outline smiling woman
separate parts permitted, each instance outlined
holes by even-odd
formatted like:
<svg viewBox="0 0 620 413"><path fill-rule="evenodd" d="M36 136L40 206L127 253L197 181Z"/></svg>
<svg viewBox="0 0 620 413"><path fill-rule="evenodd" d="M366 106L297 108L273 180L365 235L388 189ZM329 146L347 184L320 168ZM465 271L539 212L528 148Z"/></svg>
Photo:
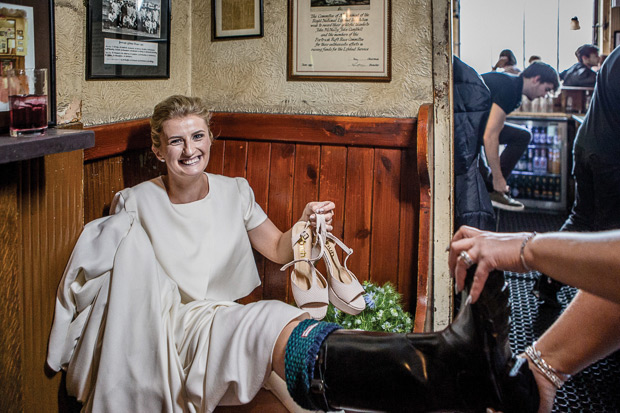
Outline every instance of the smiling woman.
<svg viewBox="0 0 620 413"><path fill-rule="evenodd" d="M168 174L162 178L171 201L175 203L185 203L197 201L205 197L209 190L209 183L204 171L208 164L211 145L213 137L209 128L210 114L197 99L183 96L172 96L156 106L151 122L152 126L152 150L159 160L166 163Z"/></svg>
<svg viewBox="0 0 620 413"><path fill-rule="evenodd" d="M153 146L152 148L157 158L166 163L168 173L163 179L170 198L173 203L184 203L196 201L207 195L209 189L208 180L204 172L209 160L211 144L209 129L204 119L193 115L188 117L171 119L163 123L163 140L159 147Z"/></svg>
<svg viewBox="0 0 620 413"><path fill-rule="evenodd" d="M261 282L254 258L253 248L274 263L283 264L293 259L291 229L283 233L273 223L255 200L254 193L247 180L206 173L212 141L209 125L210 115L200 98L172 96L155 106L151 122L152 151L166 165L167 174L117 192L111 207L112 215L90 222L84 229L59 288L59 303L50 337L48 364L53 370L68 370L67 391L85 405L83 411L212 411L218 404L235 405L246 403L253 398L273 371L284 379L284 350L289 334L301 320L309 317L308 312L280 301L268 300L242 305L235 301L250 294ZM320 213L322 227L331 232L334 202L307 202L299 218L307 227L315 227ZM95 310L74 307L72 303L91 300ZM74 299L72 287L80 283L80 298ZM106 374L98 365L115 369L115 375ZM69 338L81 343L75 346L64 343ZM67 332L80 330L77 336Z"/></svg>

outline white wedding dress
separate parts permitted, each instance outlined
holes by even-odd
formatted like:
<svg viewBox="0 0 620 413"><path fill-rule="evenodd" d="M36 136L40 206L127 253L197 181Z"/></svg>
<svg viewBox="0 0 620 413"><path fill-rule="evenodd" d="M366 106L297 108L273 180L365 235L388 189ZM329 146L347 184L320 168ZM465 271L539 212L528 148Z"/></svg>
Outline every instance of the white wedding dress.
<svg viewBox="0 0 620 413"><path fill-rule="evenodd" d="M300 310L279 301L262 301L242 306L234 301L249 294L260 282L247 232L261 224L267 217L255 201L252 190L245 179L208 174L210 190L204 199L188 204L171 204L161 179L157 178L119 192L115 199L115 214L87 224L76 245L58 289L54 322L50 337L47 362L55 370L66 369L68 393L82 402L84 411L107 412L210 412L219 404L234 405L250 402L271 374L271 356L277 337L288 322L305 314Z"/></svg>

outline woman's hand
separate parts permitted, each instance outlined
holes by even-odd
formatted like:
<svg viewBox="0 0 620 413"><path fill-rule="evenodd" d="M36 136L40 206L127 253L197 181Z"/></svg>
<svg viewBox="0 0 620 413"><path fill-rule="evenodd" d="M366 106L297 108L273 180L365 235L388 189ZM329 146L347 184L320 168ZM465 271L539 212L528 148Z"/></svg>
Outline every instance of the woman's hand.
<svg viewBox="0 0 620 413"><path fill-rule="evenodd" d="M310 221L312 226L316 228L316 214L324 214L326 219L327 229L329 231L333 231L332 220L334 214L335 204L330 201L322 201L318 202L309 202L305 207L301 217L298 221Z"/></svg>
<svg viewBox="0 0 620 413"><path fill-rule="evenodd" d="M496 64L493 66L492 70L494 71L498 68L502 68L506 65L508 61L508 57L504 56L500 56Z"/></svg>
<svg viewBox="0 0 620 413"><path fill-rule="evenodd" d="M469 266L465 259L460 255L464 251L469 257L472 263L478 263L470 293L472 303L477 300L491 271L495 269L509 271L522 272L526 271L520 259L520 253L521 245L529 233L499 233L483 231L467 226L462 226L455 234L450 244L449 265L451 274L456 280L458 292L463 289L467 270Z"/></svg>

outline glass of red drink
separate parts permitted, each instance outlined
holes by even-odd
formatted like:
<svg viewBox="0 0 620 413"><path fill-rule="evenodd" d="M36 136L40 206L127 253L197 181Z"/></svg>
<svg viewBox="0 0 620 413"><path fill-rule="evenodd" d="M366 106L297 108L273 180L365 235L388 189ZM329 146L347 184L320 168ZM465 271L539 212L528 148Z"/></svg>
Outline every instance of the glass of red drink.
<svg viewBox="0 0 620 413"><path fill-rule="evenodd" d="M48 126L49 116L47 108L48 92L48 80L47 69L14 69L8 72L8 85L10 120L10 136L17 136L36 133L43 133Z"/></svg>

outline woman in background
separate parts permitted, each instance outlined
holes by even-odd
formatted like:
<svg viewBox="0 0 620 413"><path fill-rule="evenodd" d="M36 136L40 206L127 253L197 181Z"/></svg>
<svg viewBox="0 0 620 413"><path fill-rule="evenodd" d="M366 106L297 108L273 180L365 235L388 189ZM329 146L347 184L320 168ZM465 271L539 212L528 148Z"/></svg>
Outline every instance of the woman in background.
<svg viewBox="0 0 620 413"><path fill-rule="evenodd" d="M500 52L499 59L492 68L492 71L498 71L516 75L518 75L521 71L517 66L517 61L515 56L513 52L509 49L505 49Z"/></svg>

